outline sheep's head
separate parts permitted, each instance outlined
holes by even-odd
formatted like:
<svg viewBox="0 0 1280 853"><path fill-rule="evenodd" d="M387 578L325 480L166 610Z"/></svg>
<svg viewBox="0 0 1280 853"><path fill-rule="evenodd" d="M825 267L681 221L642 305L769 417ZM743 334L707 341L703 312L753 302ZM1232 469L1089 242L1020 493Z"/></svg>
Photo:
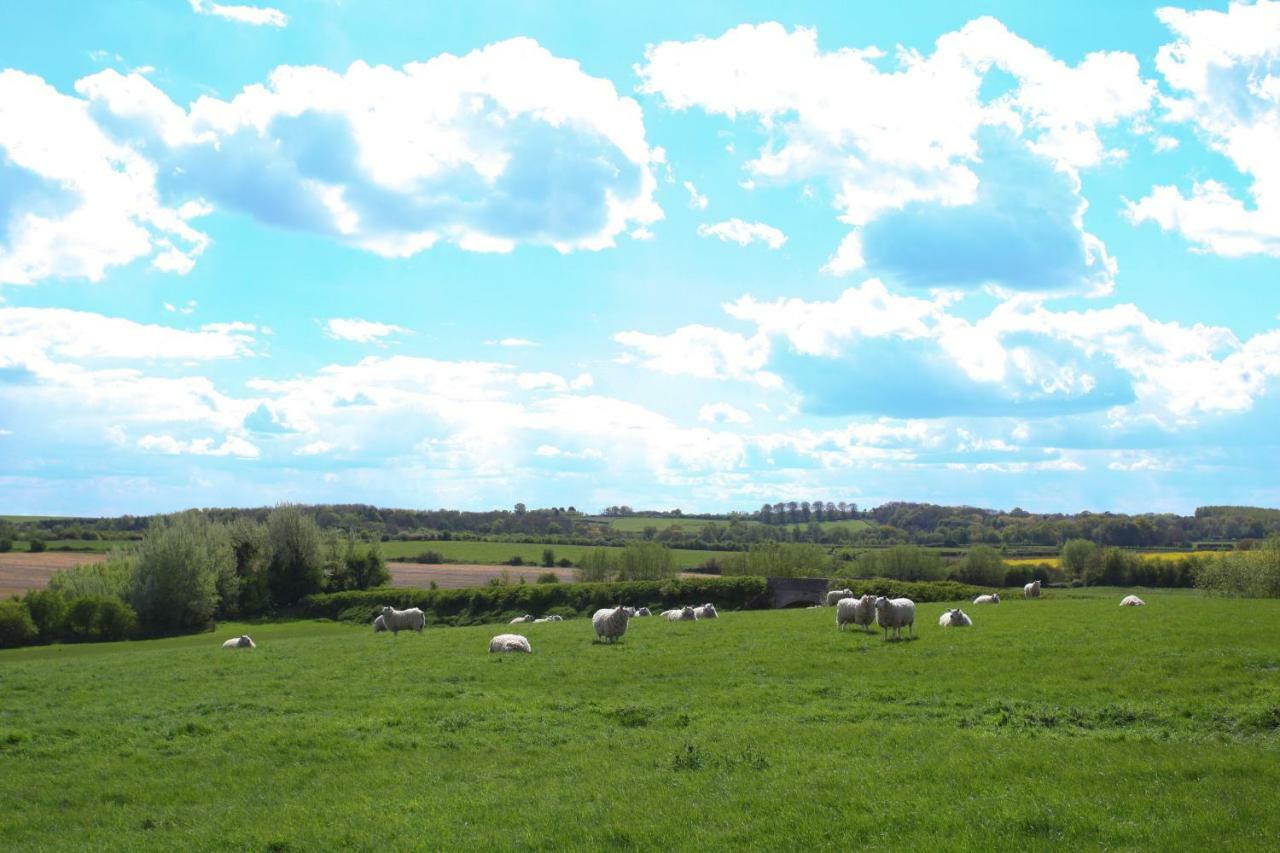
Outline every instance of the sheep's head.
<svg viewBox="0 0 1280 853"><path fill-rule="evenodd" d="M994 594L991 596L993 601L998 603L1000 600L1000 598L998 594Z"/></svg>
<svg viewBox="0 0 1280 853"><path fill-rule="evenodd" d="M882 610L887 608L889 604L889 600L883 596L879 596L874 600L874 605L877 610Z"/></svg>
<svg viewBox="0 0 1280 853"><path fill-rule="evenodd" d="M395 611L391 606L387 605L388 606L383 606L380 612L384 617L388 617Z"/></svg>

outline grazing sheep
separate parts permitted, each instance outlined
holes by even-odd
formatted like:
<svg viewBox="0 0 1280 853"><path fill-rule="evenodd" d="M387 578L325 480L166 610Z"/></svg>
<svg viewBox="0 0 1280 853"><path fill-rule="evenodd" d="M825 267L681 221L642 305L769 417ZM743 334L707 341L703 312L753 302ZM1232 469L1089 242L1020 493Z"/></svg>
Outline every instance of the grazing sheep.
<svg viewBox="0 0 1280 853"><path fill-rule="evenodd" d="M385 619L380 614L373 620L373 629L374 633L384 632L388 631Z"/></svg>
<svg viewBox="0 0 1280 853"><path fill-rule="evenodd" d="M381 612L386 628L396 636L400 630L414 630L420 634L425 627L425 614L418 608L411 608L403 611L397 610L390 606L384 606Z"/></svg>
<svg viewBox="0 0 1280 853"><path fill-rule="evenodd" d="M942 627L968 627L973 625L971 618L959 608L945 611L939 618L939 625Z"/></svg>
<svg viewBox="0 0 1280 853"><path fill-rule="evenodd" d="M693 621L698 619L696 610L691 606L686 606L682 608L665 611L660 615L670 621Z"/></svg>
<svg viewBox="0 0 1280 853"><path fill-rule="evenodd" d="M826 598L826 606L836 606L841 599L853 597L853 592L849 589L828 591Z"/></svg>
<svg viewBox="0 0 1280 853"><path fill-rule="evenodd" d="M1121 602L1120 606L1124 607L1145 606L1145 601L1134 595L1127 595Z"/></svg>
<svg viewBox="0 0 1280 853"><path fill-rule="evenodd" d="M639 607L635 613L635 617L647 617L652 616L650 609L646 607Z"/></svg>
<svg viewBox="0 0 1280 853"><path fill-rule="evenodd" d="M1000 604L1000 598L998 594L990 594L988 595L980 595L975 598L972 603L976 605L979 604Z"/></svg>
<svg viewBox="0 0 1280 853"><path fill-rule="evenodd" d="M509 624L516 624L531 623L537 620L535 618L532 614L527 614L523 616L514 618L509 621Z"/></svg>
<svg viewBox="0 0 1280 853"><path fill-rule="evenodd" d="M843 630L847 624L855 624L867 630L875 619L875 597L868 594L858 598L847 597L836 603L836 622L838 629Z"/></svg>
<svg viewBox="0 0 1280 853"><path fill-rule="evenodd" d="M623 608L627 613L629 618L635 617L637 612L636 608L629 606L624 606Z"/></svg>
<svg viewBox="0 0 1280 853"><path fill-rule="evenodd" d="M222 644L222 648L227 649L232 649L245 648L252 649L256 647L253 641L248 635L243 635L227 640Z"/></svg>
<svg viewBox="0 0 1280 853"><path fill-rule="evenodd" d="M910 637L912 633L915 614L915 603L907 598L889 599L883 596L877 598L875 602L877 621L884 630L887 641L889 629L893 630L895 640L900 640L900 631L902 627L908 627Z"/></svg>
<svg viewBox="0 0 1280 853"><path fill-rule="evenodd" d="M513 634L501 634L492 638L489 644L489 653L516 652L531 653L531 647L527 638L521 635Z"/></svg>
<svg viewBox="0 0 1280 853"><path fill-rule="evenodd" d="M1040 579L1024 585L1024 598L1027 599L1040 598L1041 584Z"/></svg>
<svg viewBox="0 0 1280 853"><path fill-rule="evenodd" d="M600 609L593 614L592 623L598 640L610 642L614 642L625 634L630 616L623 606L611 609Z"/></svg>
<svg viewBox="0 0 1280 853"><path fill-rule="evenodd" d="M718 618L718 614L712 603L707 603L694 609L695 613L695 618L699 620L708 619L714 619Z"/></svg>

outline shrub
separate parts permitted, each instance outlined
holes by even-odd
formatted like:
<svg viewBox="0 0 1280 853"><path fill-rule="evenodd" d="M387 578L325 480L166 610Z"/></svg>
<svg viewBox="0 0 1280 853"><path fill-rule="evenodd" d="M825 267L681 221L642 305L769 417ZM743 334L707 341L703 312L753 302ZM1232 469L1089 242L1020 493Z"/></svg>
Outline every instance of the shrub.
<svg viewBox="0 0 1280 853"><path fill-rule="evenodd" d="M33 644L38 636L37 628L25 604L18 600L0 601L0 648L11 648Z"/></svg>
<svg viewBox="0 0 1280 853"><path fill-rule="evenodd" d="M1210 594L1242 597L1273 598L1280 597L1280 538L1272 538L1261 547L1250 550L1227 553L1211 558L1196 566L1196 585Z"/></svg>
<svg viewBox="0 0 1280 853"><path fill-rule="evenodd" d="M13 545L13 540L9 538L0 538L0 553L11 552Z"/></svg>
<svg viewBox="0 0 1280 853"><path fill-rule="evenodd" d="M129 599L146 629L151 632L166 633L201 629L208 625L224 600L238 601L235 555L227 527L212 523L199 512L192 511L154 521L140 546Z"/></svg>
<svg viewBox="0 0 1280 853"><path fill-rule="evenodd" d="M23 599L38 631L40 640L47 643L62 639L65 633L68 608L66 598L56 591L46 589L29 591Z"/></svg>
<svg viewBox="0 0 1280 853"><path fill-rule="evenodd" d="M228 532L235 557L235 573L238 584L237 600L234 608L229 601L224 601L223 612L228 615L258 615L268 610L270 606L269 565L270 561L270 549L266 526L241 516L229 525Z"/></svg>
<svg viewBox="0 0 1280 853"><path fill-rule="evenodd" d="M603 582L608 580L614 575L614 558L611 552L604 548L594 548L579 559L575 575L580 582Z"/></svg>
<svg viewBox="0 0 1280 853"><path fill-rule="evenodd" d="M444 555L440 552L432 550L427 550L416 555L404 558L406 561L427 564L443 564L447 561Z"/></svg>
<svg viewBox="0 0 1280 853"><path fill-rule="evenodd" d="M722 575L771 577L824 577L830 574L834 562L823 547L810 543L788 543L764 542L754 544L745 552L738 552L726 557L720 567Z"/></svg>
<svg viewBox="0 0 1280 853"><path fill-rule="evenodd" d="M68 607L66 639L77 641L114 641L127 639L137 632L138 618L133 609L123 601L114 597L83 596L72 600Z"/></svg>
<svg viewBox="0 0 1280 853"><path fill-rule="evenodd" d="M561 568L568 568L572 566L571 560L567 558L560 558L557 562L557 566Z"/></svg>
<svg viewBox="0 0 1280 853"><path fill-rule="evenodd" d="M122 599L128 595L132 585L134 562L132 557L121 552L112 552L104 562L78 565L66 570L55 572L48 582L48 589L58 593L67 599L83 596L114 596Z"/></svg>
<svg viewBox="0 0 1280 853"><path fill-rule="evenodd" d="M970 548L962 559L955 566L953 572L957 579L966 583L988 586L1002 586L1005 582L1006 569L1001 554L989 545L975 545Z"/></svg>
<svg viewBox="0 0 1280 853"><path fill-rule="evenodd" d="M536 582L540 584L552 584L559 583L559 576L554 572L549 571L541 573L537 577Z"/></svg>
<svg viewBox="0 0 1280 853"><path fill-rule="evenodd" d="M516 566L521 566L525 563L521 555L515 555L510 558L504 563L505 565Z"/></svg>
<svg viewBox="0 0 1280 853"><path fill-rule="evenodd" d="M553 549L548 548L543 550L542 555L542 565L549 568L555 566L555 558Z"/></svg>
<svg viewBox="0 0 1280 853"><path fill-rule="evenodd" d="M1098 548L1092 541L1084 539L1073 539L1066 542L1061 549L1060 562L1065 573L1070 577L1083 578L1089 566L1095 562L1097 555Z"/></svg>
<svg viewBox="0 0 1280 853"><path fill-rule="evenodd" d="M30 553L38 553L46 551L46 544L43 540L32 538L29 543L29 549Z"/></svg>
<svg viewBox="0 0 1280 853"><path fill-rule="evenodd" d="M272 602L277 606L290 606L306 596L321 591L324 580L321 535L315 521L297 506L282 504L273 509L267 520L268 541L271 555L268 571Z"/></svg>
<svg viewBox="0 0 1280 853"><path fill-rule="evenodd" d="M679 572L670 549L662 544L651 542L629 542L618 557L618 570L617 575L619 580L656 580L675 576Z"/></svg>
<svg viewBox="0 0 1280 853"><path fill-rule="evenodd" d="M941 558L938 552L915 546L901 545L879 550L869 551L859 554L855 564L859 574L867 577L888 578L903 580L937 580L943 577Z"/></svg>

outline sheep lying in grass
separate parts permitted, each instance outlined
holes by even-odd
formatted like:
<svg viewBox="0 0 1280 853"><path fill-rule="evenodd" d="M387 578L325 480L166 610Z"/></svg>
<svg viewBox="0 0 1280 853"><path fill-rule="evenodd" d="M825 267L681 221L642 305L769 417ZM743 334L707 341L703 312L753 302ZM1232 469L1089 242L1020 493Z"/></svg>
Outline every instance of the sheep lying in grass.
<svg viewBox="0 0 1280 853"><path fill-rule="evenodd" d="M527 638L521 635L513 634L501 634L492 638L489 644L489 653L495 653L516 652L531 653L531 647Z"/></svg>
<svg viewBox="0 0 1280 853"><path fill-rule="evenodd" d="M388 629L385 619L382 615L378 615L373 622L373 629L374 633L386 632Z"/></svg>
<svg viewBox="0 0 1280 853"><path fill-rule="evenodd" d="M875 605L875 597L868 594L858 598L847 597L837 602L836 607L836 623L839 630L844 630L846 625L851 624L857 625L865 630L869 630L869 626L875 621L876 614Z"/></svg>
<svg viewBox="0 0 1280 853"><path fill-rule="evenodd" d="M558 622L563 621L563 617L556 615L550 615L548 616L534 619L534 623L539 623Z"/></svg>
<svg viewBox="0 0 1280 853"><path fill-rule="evenodd" d="M593 614L592 623L598 641L614 642L625 634L630 616L622 606L611 609L600 609Z"/></svg>
<svg viewBox="0 0 1280 853"><path fill-rule="evenodd" d="M397 610L390 606L384 606L381 613L386 628L396 636L400 630L412 630L421 633L425 627L425 614L418 608L411 608L403 611Z"/></svg>
<svg viewBox="0 0 1280 853"><path fill-rule="evenodd" d="M956 608L945 611L939 618L939 625L942 627L968 627L973 625L971 618L960 609Z"/></svg>
<svg viewBox="0 0 1280 853"><path fill-rule="evenodd" d="M1135 595L1127 595L1121 602L1120 606L1124 607L1145 606L1145 602Z"/></svg>
<svg viewBox="0 0 1280 853"><path fill-rule="evenodd" d="M1041 584L1040 579L1024 585L1024 598L1027 599L1040 598Z"/></svg>
<svg viewBox="0 0 1280 853"><path fill-rule="evenodd" d="M526 614L523 616L514 618L509 621L509 624L516 624L531 623L537 620L534 615Z"/></svg>
<svg viewBox="0 0 1280 853"><path fill-rule="evenodd" d="M635 617L647 617L652 616L650 609L646 607L639 607L635 613Z"/></svg>
<svg viewBox="0 0 1280 853"><path fill-rule="evenodd" d="M887 641L889 632L892 628L895 641L901 639L900 633L901 627L907 627L909 631L909 638L912 634L915 612L915 603L907 598L889 599L883 596L877 598L875 602L877 621L884 630Z"/></svg>
<svg viewBox="0 0 1280 853"><path fill-rule="evenodd" d="M707 603L699 607L694 608L695 618L699 620L708 619L714 619L718 618L718 614L712 603Z"/></svg>
<svg viewBox="0 0 1280 853"><path fill-rule="evenodd" d="M986 595L980 595L975 598L972 603L976 605L979 604L1000 604L1000 598L998 594L988 594Z"/></svg>
<svg viewBox="0 0 1280 853"><path fill-rule="evenodd" d="M697 611L691 606L686 606L682 608L665 611L660 615L669 621L693 621L697 619Z"/></svg>
<svg viewBox="0 0 1280 853"><path fill-rule="evenodd" d="M836 606L841 599L853 597L853 592L849 589L828 591L826 598L826 606Z"/></svg>
<svg viewBox="0 0 1280 853"><path fill-rule="evenodd" d="M227 649L232 649L245 648L252 649L256 647L252 639L247 635L243 635L227 640L222 644L222 648Z"/></svg>

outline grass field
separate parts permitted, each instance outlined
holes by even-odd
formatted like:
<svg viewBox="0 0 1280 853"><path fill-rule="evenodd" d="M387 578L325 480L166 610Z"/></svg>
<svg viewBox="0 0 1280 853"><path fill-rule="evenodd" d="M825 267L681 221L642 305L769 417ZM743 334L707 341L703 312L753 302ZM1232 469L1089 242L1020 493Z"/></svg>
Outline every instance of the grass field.
<svg viewBox="0 0 1280 853"><path fill-rule="evenodd" d="M589 520L607 525L614 530L625 533L642 533L647 527L654 527L661 531L673 526L679 527L685 533L697 535L707 523L714 523L721 526L726 526L728 522L693 518L678 518L668 517L658 518L638 516L625 516L621 517L596 517ZM854 531L868 526L868 522L860 519L848 519L820 522L820 526L825 530L840 527ZM761 522L748 520L741 523L749 526L756 525L764 526Z"/></svg>
<svg viewBox="0 0 1280 853"><path fill-rule="evenodd" d="M916 641L884 644L878 635L835 631L831 609L728 613L716 622L676 623L637 619L620 645L594 645L587 620L521 626L536 650L533 656L497 657L484 651L497 627L451 628L395 638L345 624L313 622L221 626L217 633L141 643L0 651L0 833L5 849L400 849L733 848L1008 849L1269 849L1280 831L1272 794L1280 785L1280 601L1229 600L1143 590L1148 608L1120 609L1120 590L1088 590L970 610L975 628L942 630L935 623L944 605L920 605ZM221 638L250 631L260 646L253 652L223 652Z"/></svg>
<svg viewBox="0 0 1280 853"><path fill-rule="evenodd" d="M576 563L581 556L591 550L593 546L571 545L547 545L541 544L474 541L436 540L432 541L389 541L381 543L383 553L387 560L400 560L431 551L441 554L449 561L476 564L499 564L518 554L526 563L541 564L543 550L550 548L554 553L556 559L567 558ZM725 556L725 552L685 549L674 549L673 553L678 567L687 568L700 565L710 558Z"/></svg>
<svg viewBox="0 0 1280 853"><path fill-rule="evenodd" d="M127 549L134 548L139 544L139 540L79 540L75 539L65 540L45 540L46 550L66 550L84 552L105 552L115 549ZM24 552L29 550L29 540L14 540L13 545L13 551L20 551Z"/></svg>

